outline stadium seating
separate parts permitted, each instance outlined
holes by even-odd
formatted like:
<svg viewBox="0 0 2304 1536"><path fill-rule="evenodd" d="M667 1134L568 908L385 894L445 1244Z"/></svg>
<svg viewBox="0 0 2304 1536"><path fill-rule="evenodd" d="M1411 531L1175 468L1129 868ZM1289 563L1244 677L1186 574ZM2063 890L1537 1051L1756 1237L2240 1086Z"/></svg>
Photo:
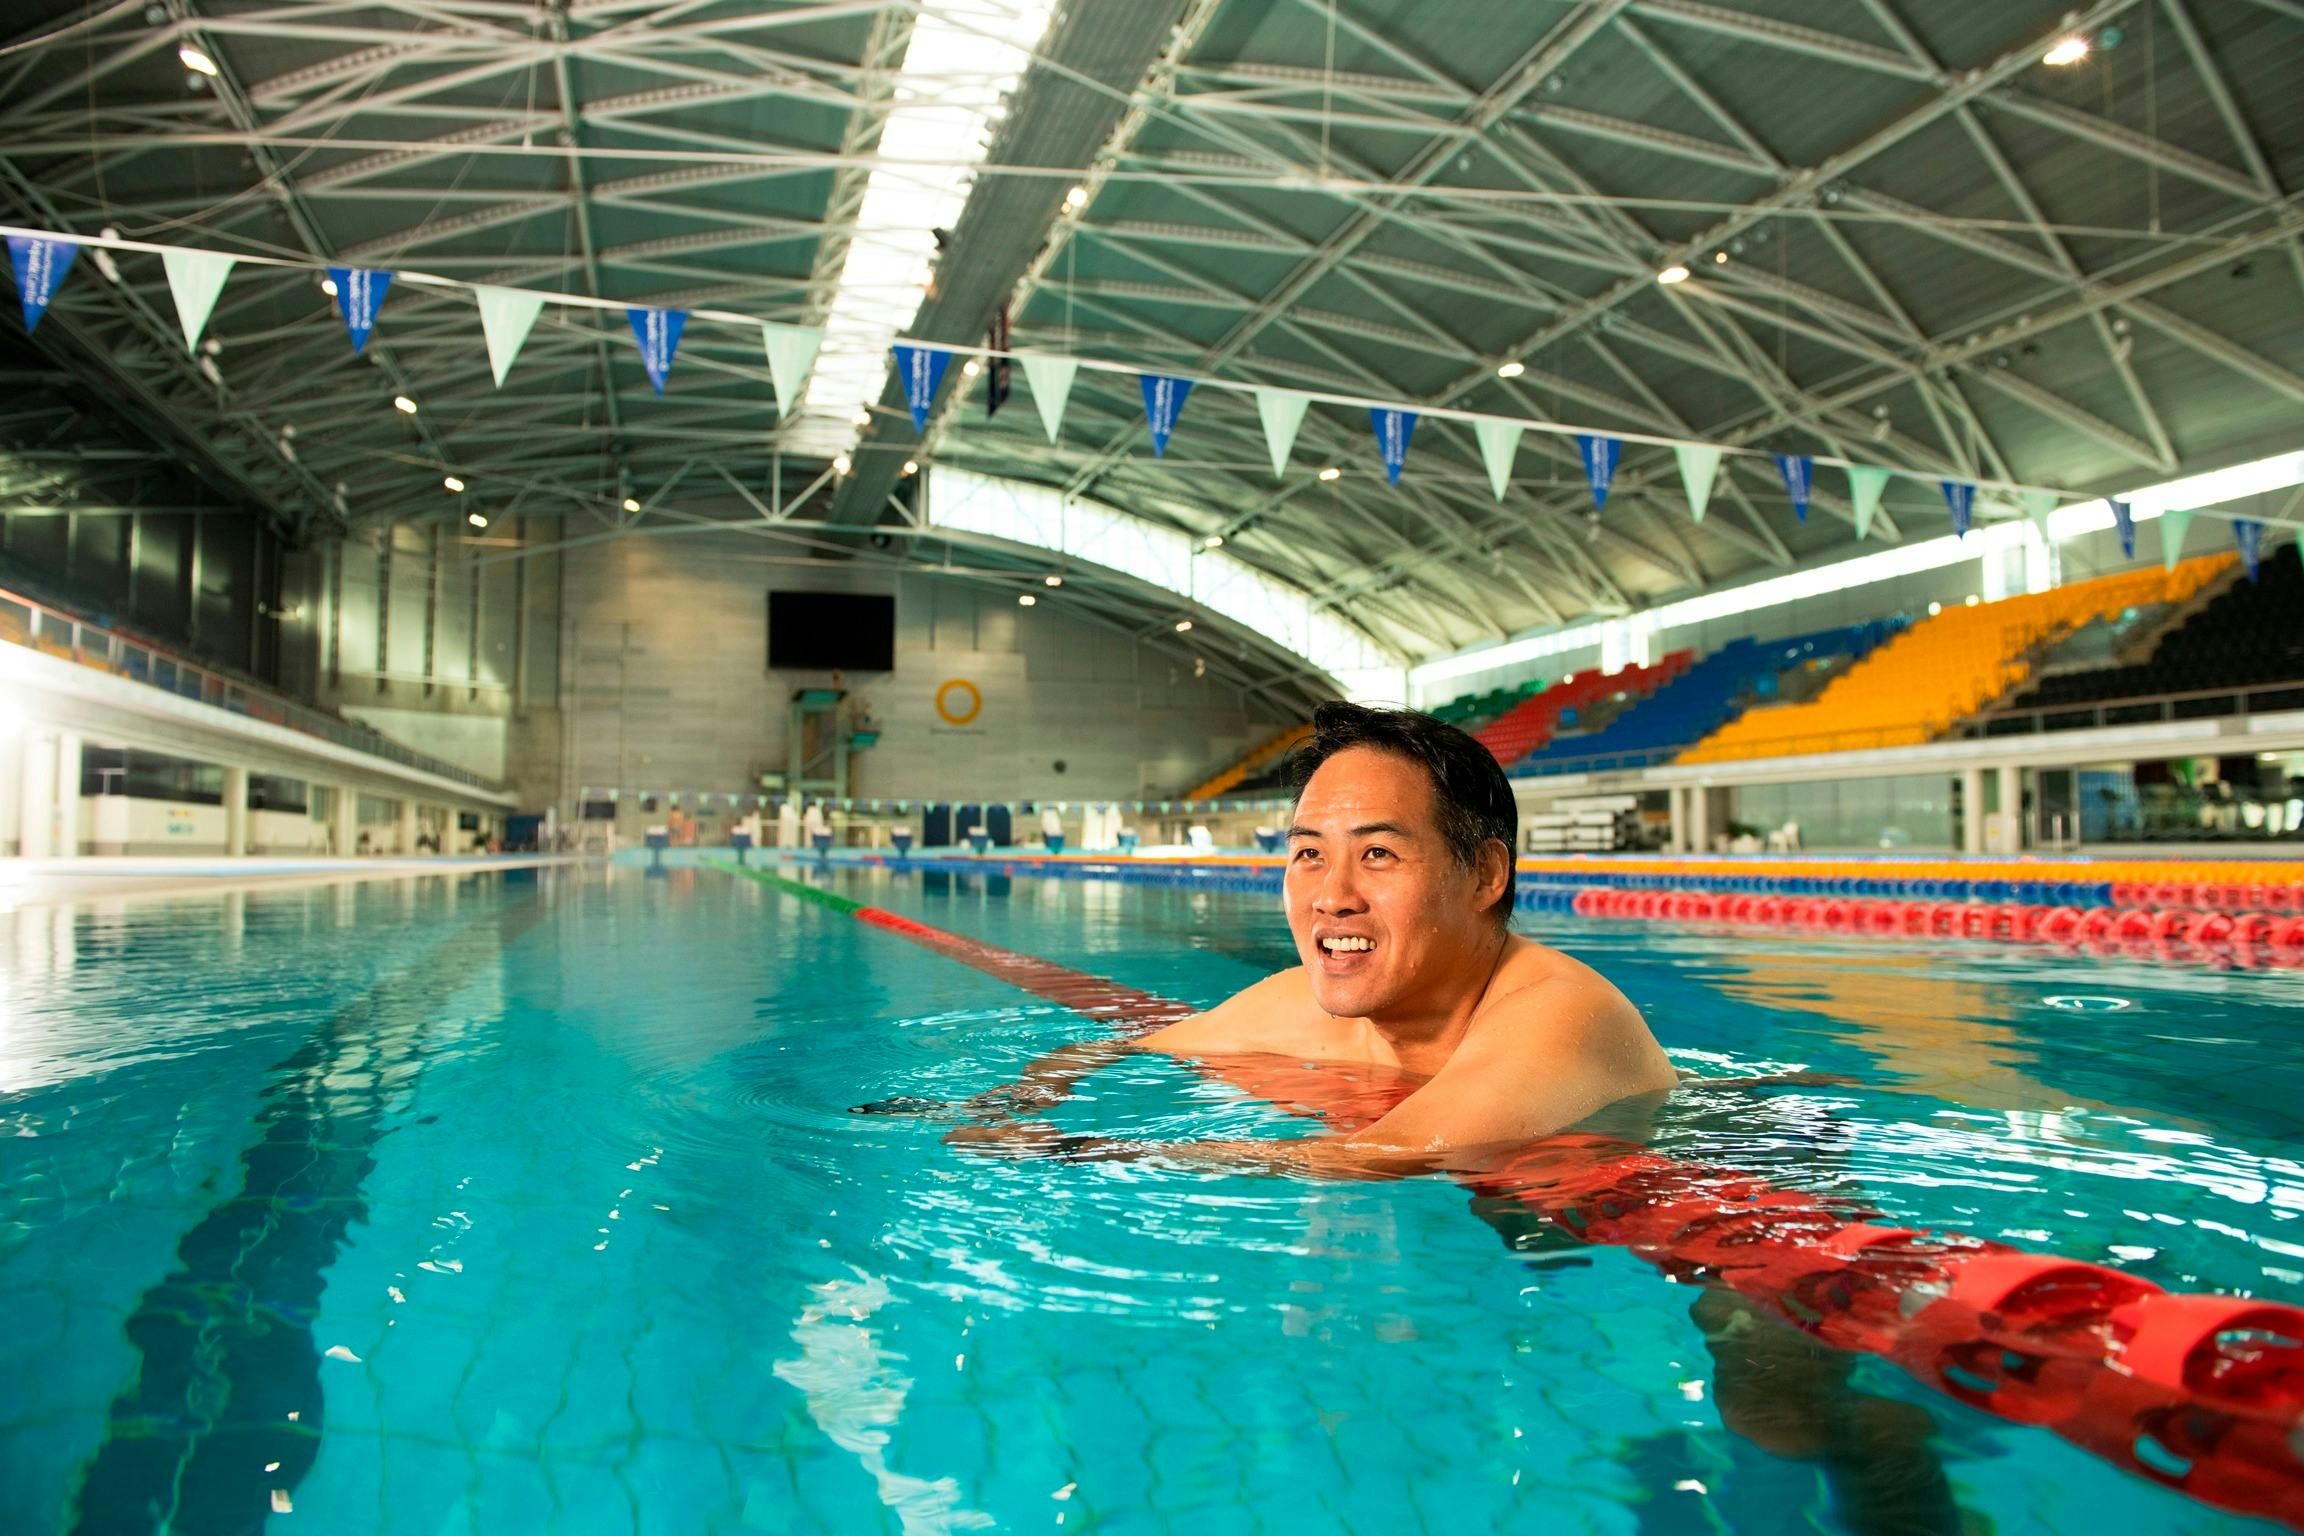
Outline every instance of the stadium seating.
<svg viewBox="0 0 2304 1536"><path fill-rule="evenodd" d="M1184 798L1191 800L1207 799L1227 793L1261 769L1276 762L1297 745L1311 736L1313 729L1309 723L1287 728L1255 746L1239 760L1190 791Z"/></svg>
<svg viewBox="0 0 2304 1536"><path fill-rule="evenodd" d="M2182 602L2232 565L2235 556L2223 555L2184 561L2173 569L2128 572L1992 602L1945 609L1884 644L1808 703L1746 711L1683 754L1678 761L1691 763L1913 745L1933 739L2000 700L2029 677L2033 651L2097 619L2152 602Z"/></svg>
<svg viewBox="0 0 2304 1536"><path fill-rule="evenodd" d="M1550 741L1565 711L1582 710L1622 692L1643 696L1684 673L1693 658L1693 651L1683 650L1671 653L1653 665L1628 667L1613 673L1588 672L1574 675L1525 699L1474 733L1502 763L1509 766Z"/></svg>
<svg viewBox="0 0 2304 1536"><path fill-rule="evenodd" d="M1532 678L1518 683L1475 694L1464 694L1435 707L1431 712L1437 718L1471 733L1476 733L1499 716L1525 699L1541 691L1548 685L1544 678Z"/></svg>

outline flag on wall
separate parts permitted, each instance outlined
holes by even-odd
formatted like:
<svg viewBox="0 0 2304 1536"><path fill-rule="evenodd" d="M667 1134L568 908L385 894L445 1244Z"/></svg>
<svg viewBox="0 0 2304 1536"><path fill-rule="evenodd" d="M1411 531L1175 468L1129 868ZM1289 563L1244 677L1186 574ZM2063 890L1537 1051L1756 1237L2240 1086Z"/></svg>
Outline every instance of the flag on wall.
<svg viewBox="0 0 2304 1536"><path fill-rule="evenodd" d="M1050 443L1057 444L1063 414L1080 365L1076 359L1027 355L1021 358L1026 379Z"/></svg>
<svg viewBox="0 0 2304 1536"><path fill-rule="evenodd" d="M1192 386L1191 381L1171 376L1144 374L1139 377L1147 419L1156 457L1162 457Z"/></svg>
<svg viewBox="0 0 2304 1536"><path fill-rule="evenodd" d="M188 249L171 249L163 252L163 265L189 350L196 350L200 336L236 260L228 255Z"/></svg>
<svg viewBox="0 0 2304 1536"><path fill-rule="evenodd" d="M1578 434L1577 439L1585 466L1596 513L1603 510L1611 485L1621 446L1617 439L1598 434Z"/></svg>
<svg viewBox="0 0 2304 1536"><path fill-rule="evenodd" d="M1694 523L1702 523L1722 458L1722 450L1713 446L1680 445L1675 448L1677 465Z"/></svg>
<svg viewBox="0 0 2304 1536"><path fill-rule="evenodd" d="M1940 488L1949 508L1957 537L1964 537L1971 525L1975 487L1965 482L1941 481Z"/></svg>
<svg viewBox="0 0 2304 1536"><path fill-rule="evenodd" d="M76 242L32 236L12 235L7 237L15 278L21 299L27 332L34 331L55 293L62 283L80 249Z"/></svg>
<svg viewBox="0 0 2304 1536"><path fill-rule="evenodd" d="M1397 487L1417 418L1417 414L1394 406L1371 409L1371 422L1379 444L1381 458L1391 485Z"/></svg>
<svg viewBox="0 0 2304 1536"><path fill-rule="evenodd" d="M2263 522L2255 519L2235 519L2233 528L2238 548L2242 557L2247 577L2252 584L2259 580Z"/></svg>
<svg viewBox="0 0 2304 1536"><path fill-rule="evenodd" d="M2134 522L2130 503L2115 499L2108 502L2112 512L2119 535L2124 557L2132 559L2134 555L2135 537Z"/></svg>
<svg viewBox="0 0 2304 1536"><path fill-rule="evenodd" d="M950 362L951 354L938 350L900 343L891 346L907 405L915 425L916 433L924 433L925 423Z"/></svg>
<svg viewBox="0 0 2304 1536"><path fill-rule="evenodd" d="M1310 402L1308 397L1294 391L1259 387L1254 392L1259 416L1276 478L1284 474L1286 463Z"/></svg>
<svg viewBox="0 0 2304 1536"><path fill-rule="evenodd" d="M1850 466L1846 471L1849 484L1854 525L1858 539L1866 537L1880 506L1891 471L1871 466Z"/></svg>
<svg viewBox="0 0 2304 1536"><path fill-rule="evenodd" d="M334 286L338 307L357 354L361 353L373 329L392 280L392 274L387 271L330 266L327 273Z"/></svg>
<svg viewBox="0 0 2304 1536"><path fill-rule="evenodd" d="M1812 481L1812 459L1808 456L1778 454L1775 458L1798 521L1805 522L1811 497Z"/></svg>
<svg viewBox="0 0 2304 1536"><path fill-rule="evenodd" d="M779 419L789 414L800 401L808 374L820 348L824 334L824 328L765 323L761 327L763 343L777 400Z"/></svg>
<svg viewBox="0 0 2304 1536"><path fill-rule="evenodd" d="M1517 445L1525 429L1521 424L1508 421L1482 418L1474 422L1476 440L1496 499L1500 501L1504 498L1516 456Z"/></svg>
<svg viewBox="0 0 2304 1536"><path fill-rule="evenodd" d="M656 395L662 395L687 316L685 311L638 307L627 308L628 318L639 346L644 368Z"/></svg>
<svg viewBox="0 0 2304 1536"><path fill-rule="evenodd" d="M539 315L544 300L542 295L531 291L481 285L474 292L494 381L500 388Z"/></svg>

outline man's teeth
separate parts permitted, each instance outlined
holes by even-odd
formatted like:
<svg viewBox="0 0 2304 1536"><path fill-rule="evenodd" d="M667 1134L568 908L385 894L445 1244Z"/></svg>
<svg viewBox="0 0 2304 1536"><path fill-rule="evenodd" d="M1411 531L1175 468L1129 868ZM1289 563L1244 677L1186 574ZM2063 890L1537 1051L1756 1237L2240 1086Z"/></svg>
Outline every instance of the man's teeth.
<svg viewBox="0 0 2304 1536"><path fill-rule="evenodd" d="M1344 937L1322 940L1322 947L1332 953L1366 951L1373 949L1373 940L1363 937Z"/></svg>

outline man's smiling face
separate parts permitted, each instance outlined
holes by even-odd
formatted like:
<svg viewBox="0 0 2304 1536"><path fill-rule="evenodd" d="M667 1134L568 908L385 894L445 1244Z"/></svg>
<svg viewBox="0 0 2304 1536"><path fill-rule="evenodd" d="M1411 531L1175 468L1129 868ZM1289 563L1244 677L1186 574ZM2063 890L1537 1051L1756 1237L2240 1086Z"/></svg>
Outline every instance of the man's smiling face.
<svg viewBox="0 0 2304 1536"><path fill-rule="evenodd" d="M1501 861L1485 857L1468 871L1451 853L1438 829L1433 785L1425 769L1409 759L1365 746L1338 751L1318 768L1302 792L1289 833L1289 857L1284 892L1291 930L1320 1008L1332 1016L1373 1018L1414 1012L1431 979L1490 951L1496 926L1487 912L1488 865L1498 863L1493 879L1500 896Z"/></svg>

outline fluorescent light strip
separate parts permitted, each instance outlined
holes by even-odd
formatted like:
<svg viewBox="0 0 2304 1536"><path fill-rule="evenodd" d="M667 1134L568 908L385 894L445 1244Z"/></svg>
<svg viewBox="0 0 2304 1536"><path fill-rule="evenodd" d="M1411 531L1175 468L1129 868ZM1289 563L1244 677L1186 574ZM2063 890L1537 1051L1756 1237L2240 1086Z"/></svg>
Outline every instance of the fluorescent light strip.
<svg viewBox="0 0 2304 1536"><path fill-rule="evenodd" d="M2019 517L1974 527L1966 539L1944 535L1643 610L1626 618L1597 621L1442 658L1410 669L1412 688L1604 644L1611 633L1654 633L1743 614L1890 579L1998 555L2024 544L2033 532L2027 519ZM2294 452L2131 491L2121 496L2136 522L2150 521L2172 510L2193 510L2304 483L2304 452ZM2057 542L2116 526L2107 499L2064 506L2049 516L2049 536Z"/></svg>
<svg viewBox="0 0 2304 1536"><path fill-rule="evenodd" d="M893 106L887 116L825 323L825 339L785 442L798 451L828 455L853 447L859 437L854 415L880 398L890 366L889 345L912 323L928 290L936 249L933 230L956 226L999 118L1049 25L1054 0L940 0L935 9L920 11L893 87Z"/></svg>

